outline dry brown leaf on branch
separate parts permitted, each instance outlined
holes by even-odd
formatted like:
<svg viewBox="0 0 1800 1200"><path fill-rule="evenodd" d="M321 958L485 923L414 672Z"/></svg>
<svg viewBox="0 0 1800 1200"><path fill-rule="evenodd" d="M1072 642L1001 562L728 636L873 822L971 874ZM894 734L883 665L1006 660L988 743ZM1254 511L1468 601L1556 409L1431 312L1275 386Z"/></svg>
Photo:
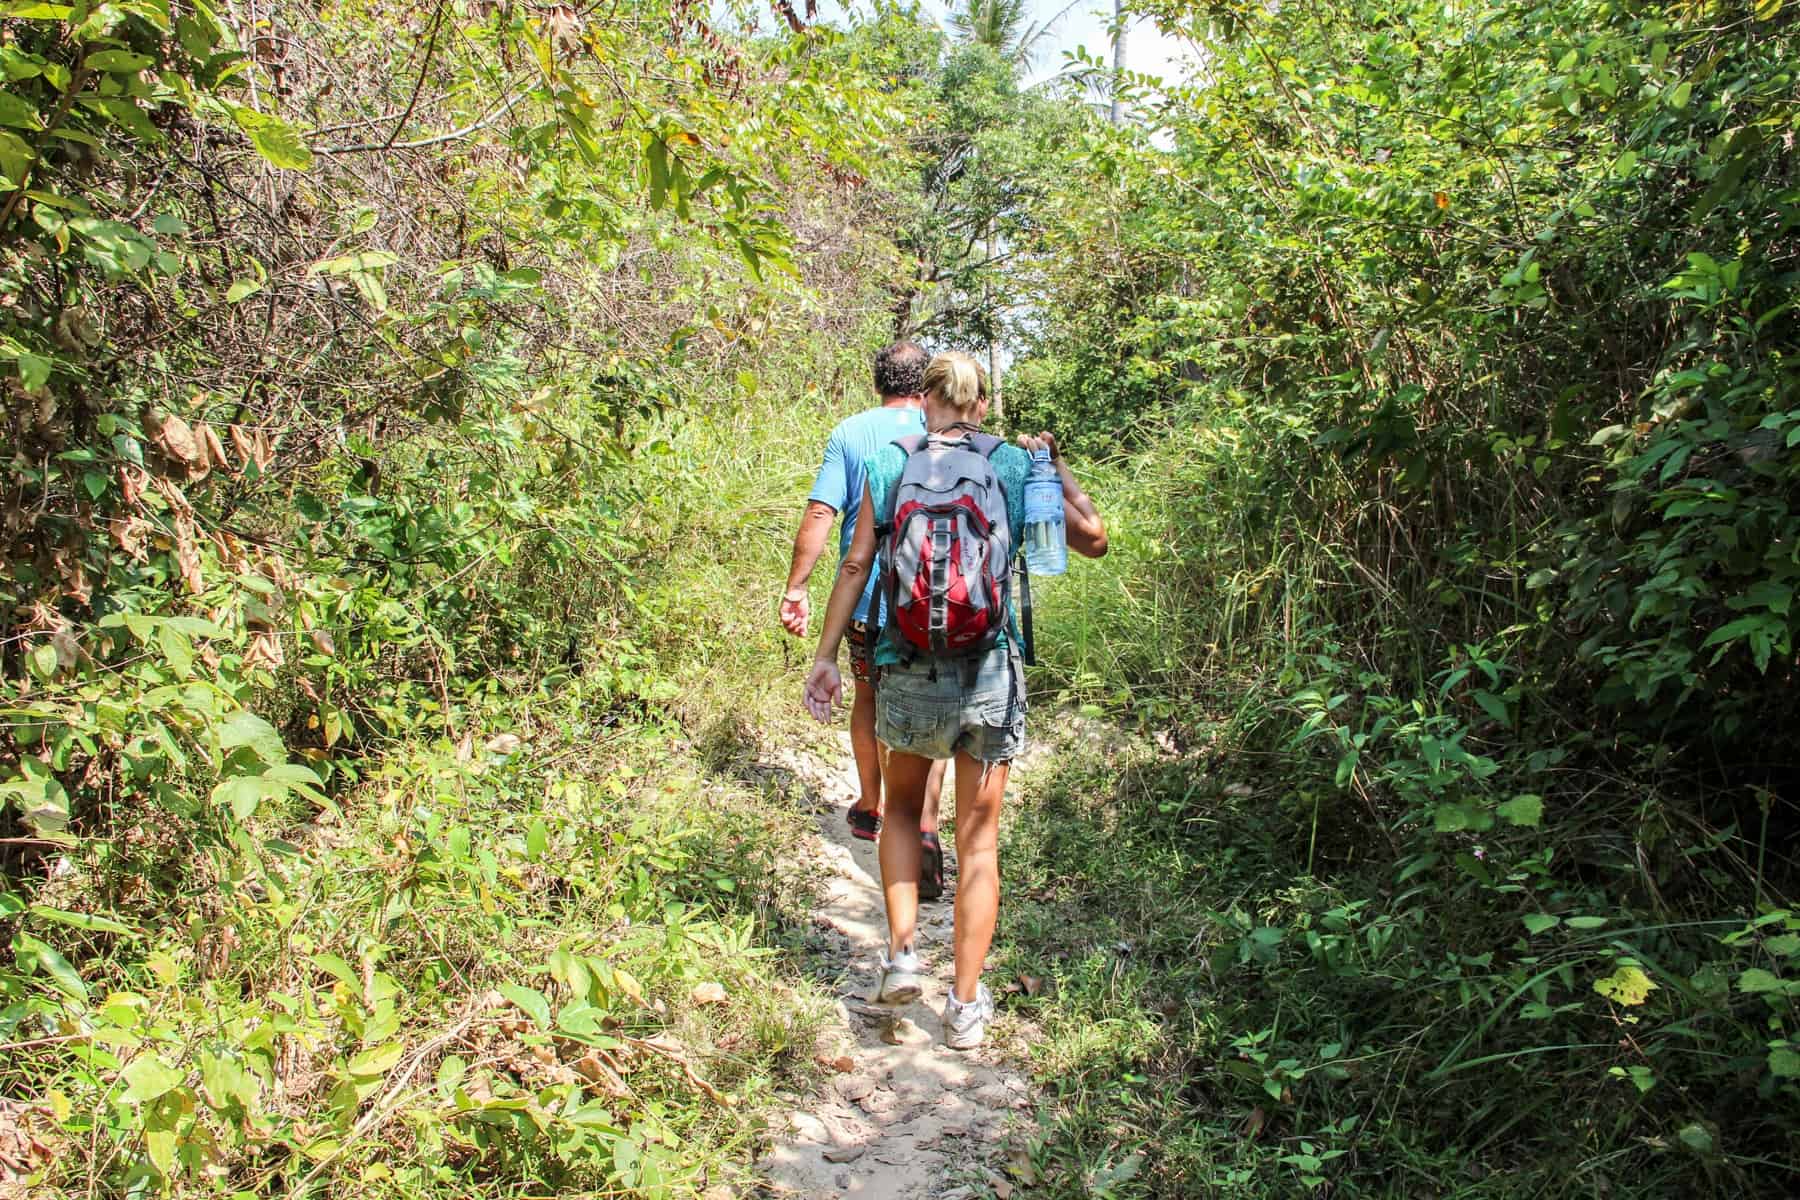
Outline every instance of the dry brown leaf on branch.
<svg viewBox="0 0 1800 1200"><path fill-rule="evenodd" d="M50 1162L53 1156L53 1146L38 1134L40 1129L48 1130L50 1114L45 1106L28 1104L0 1096L0 1186L20 1182Z"/></svg>
<svg viewBox="0 0 1800 1200"><path fill-rule="evenodd" d="M202 479L210 469L207 445L203 438L182 418L173 414L165 414L153 418L150 427L152 442L163 455L183 467L190 481Z"/></svg>
<svg viewBox="0 0 1800 1200"><path fill-rule="evenodd" d="M150 483L150 477L146 471L141 468L130 465L122 465L119 470L121 490L127 505L135 507L140 501L145 489Z"/></svg>
<svg viewBox="0 0 1800 1200"><path fill-rule="evenodd" d="M285 655L279 636L272 632L263 631L252 634L249 647L244 659L244 665L247 670L263 667L272 671L281 667L285 661Z"/></svg>
<svg viewBox="0 0 1800 1200"><path fill-rule="evenodd" d="M142 563L147 561L146 545L150 526L139 517L133 516L123 520L114 520L109 523L112 538L120 550L135 562Z"/></svg>
<svg viewBox="0 0 1800 1200"><path fill-rule="evenodd" d="M179 487L173 481L159 477L152 480L155 489L164 499L177 516L192 519L194 512L193 507Z"/></svg>
<svg viewBox="0 0 1800 1200"><path fill-rule="evenodd" d="M602 1093L616 1099L630 1098L634 1093L619 1073L602 1053L596 1050L591 1050L571 1064L572 1070Z"/></svg>
<svg viewBox="0 0 1800 1200"><path fill-rule="evenodd" d="M195 524L191 516L178 515L174 523L176 557L184 584L192 595L204 592L205 582L201 567L199 541Z"/></svg>
<svg viewBox="0 0 1800 1200"><path fill-rule="evenodd" d="M572 7L565 5L554 5L543 16L544 26L553 43L572 55L582 47L582 20Z"/></svg>
<svg viewBox="0 0 1800 1200"><path fill-rule="evenodd" d="M237 538L227 531L215 530L210 535L216 550L220 566L228 573L237 573L247 564Z"/></svg>
<svg viewBox="0 0 1800 1200"><path fill-rule="evenodd" d="M230 471L230 461L219 437L210 425L202 423L198 428L197 432L213 465Z"/></svg>
<svg viewBox="0 0 1800 1200"><path fill-rule="evenodd" d="M295 578L280 554L271 550L260 559L259 568L261 574L283 591L293 591L295 584Z"/></svg>
<svg viewBox="0 0 1800 1200"><path fill-rule="evenodd" d="M67 546L58 546L51 550L51 558L56 570L64 595L79 604L87 604L91 599L91 592L84 565L78 553L71 551Z"/></svg>
<svg viewBox="0 0 1800 1200"><path fill-rule="evenodd" d="M25 621L18 626L19 631L26 633L48 633L67 627L67 620L40 600L32 604L27 611Z"/></svg>
<svg viewBox="0 0 1800 1200"><path fill-rule="evenodd" d="M256 442L252 432L240 425L235 424L228 427L229 436L241 460L246 464L257 461Z"/></svg>

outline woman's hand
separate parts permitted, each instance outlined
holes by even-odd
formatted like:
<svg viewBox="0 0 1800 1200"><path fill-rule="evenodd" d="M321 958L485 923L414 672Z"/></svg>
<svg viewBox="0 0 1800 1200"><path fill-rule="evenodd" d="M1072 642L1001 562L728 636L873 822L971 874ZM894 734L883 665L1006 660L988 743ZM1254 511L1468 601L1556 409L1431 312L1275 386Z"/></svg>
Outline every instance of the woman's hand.
<svg viewBox="0 0 1800 1200"><path fill-rule="evenodd" d="M1101 557L1107 552L1108 544L1104 523L1092 501L1083 490L1066 460L1062 458L1054 435L1044 430L1035 436L1020 434L1018 444L1028 452L1047 450L1063 485L1067 545L1071 550L1088 557Z"/></svg>
<svg viewBox="0 0 1800 1200"><path fill-rule="evenodd" d="M835 662L821 660L815 662L806 682L803 698L803 705L814 718L822 723L830 723L835 717L835 705L842 699L843 687L841 675Z"/></svg>

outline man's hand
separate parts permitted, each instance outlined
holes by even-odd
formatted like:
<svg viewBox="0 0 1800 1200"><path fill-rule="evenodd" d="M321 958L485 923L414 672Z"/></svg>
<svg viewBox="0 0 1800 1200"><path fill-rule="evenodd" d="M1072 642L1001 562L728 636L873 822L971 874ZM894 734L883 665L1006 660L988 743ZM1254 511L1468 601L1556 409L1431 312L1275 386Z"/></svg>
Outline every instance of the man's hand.
<svg viewBox="0 0 1800 1200"><path fill-rule="evenodd" d="M807 679L803 696L803 705L812 716L822 723L830 723L834 718L836 704L841 701L843 688L841 675L836 663L828 661L816 661Z"/></svg>
<svg viewBox="0 0 1800 1200"><path fill-rule="evenodd" d="M780 621L787 632L796 637L805 637L808 628L810 609L809 595L805 589L791 589L783 595L778 608Z"/></svg>
<svg viewBox="0 0 1800 1200"><path fill-rule="evenodd" d="M1061 456L1055 437L1051 432L1043 431L1035 436L1020 433L1017 443L1028 452L1033 452L1039 450L1047 450L1053 463L1060 460Z"/></svg>

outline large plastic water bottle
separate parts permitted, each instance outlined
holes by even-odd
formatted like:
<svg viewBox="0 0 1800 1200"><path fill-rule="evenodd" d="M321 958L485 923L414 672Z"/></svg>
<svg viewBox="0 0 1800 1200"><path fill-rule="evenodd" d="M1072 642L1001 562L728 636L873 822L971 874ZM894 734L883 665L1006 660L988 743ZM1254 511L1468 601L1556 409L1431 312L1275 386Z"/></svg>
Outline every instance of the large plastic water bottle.
<svg viewBox="0 0 1800 1200"><path fill-rule="evenodd" d="M1026 564L1031 574L1048 576L1064 574L1067 568L1067 555L1063 485L1047 449L1031 452L1032 464L1025 484L1023 502L1025 525L1023 543Z"/></svg>

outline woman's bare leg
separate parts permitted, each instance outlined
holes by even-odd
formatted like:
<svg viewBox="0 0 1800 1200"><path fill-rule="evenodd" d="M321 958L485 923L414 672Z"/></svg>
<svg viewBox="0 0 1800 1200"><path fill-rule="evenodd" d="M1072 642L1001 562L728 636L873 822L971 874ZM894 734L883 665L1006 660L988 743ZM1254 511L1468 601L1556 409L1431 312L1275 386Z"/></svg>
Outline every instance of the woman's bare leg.
<svg viewBox="0 0 1800 1200"><path fill-rule="evenodd" d="M915 947L921 860L920 823L926 784L933 760L897 751L890 751L885 767L886 811L879 839L879 857L890 935L890 955Z"/></svg>
<svg viewBox="0 0 1800 1200"><path fill-rule="evenodd" d="M1009 771L1010 763L985 764L960 751L956 757L955 783L958 878L954 917L955 993L958 1000L968 1004L976 998L980 977L995 931L999 898L998 833L1001 802ZM890 898L890 924L894 905Z"/></svg>

